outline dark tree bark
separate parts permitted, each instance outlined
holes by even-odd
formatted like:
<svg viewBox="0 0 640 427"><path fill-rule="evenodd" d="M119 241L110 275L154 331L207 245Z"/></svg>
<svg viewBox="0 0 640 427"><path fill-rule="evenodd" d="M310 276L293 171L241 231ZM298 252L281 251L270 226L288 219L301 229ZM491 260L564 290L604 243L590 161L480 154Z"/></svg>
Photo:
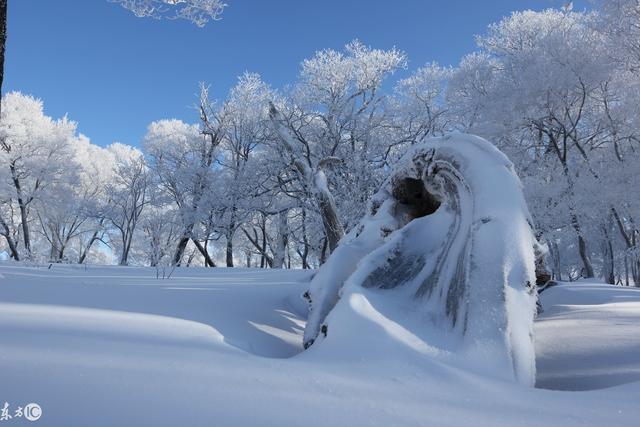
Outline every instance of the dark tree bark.
<svg viewBox="0 0 640 427"><path fill-rule="evenodd" d="M267 249L267 245L266 222L266 216L262 214L261 231L262 242L261 251L261 265L260 263L261 268L265 268L265 264L267 261L266 253Z"/></svg>
<svg viewBox="0 0 640 427"><path fill-rule="evenodd" d="M583 234L582 229L575 215L575 213L572 217L572 223L578 237L578 242L579 254L584 266L584 272L583 276L586 278L592 278L595 276L594 272L587 249L586 241Z"/></svg>
<svg viewBox="0 0 640 427"><path fill-rule="evenodd" d="M284 210L278 213L278 235L276 245L276 250L273 259L273 268L282 268L285 263L286 251L288 243L289 235L288 223L287 220L288 210Z"/></svg>
<svg viewBox="0 0 640 427"><path fill-rule="evenodd" d="M105 221L104 217L100 219L98 224L98 228L95 230L85 248L81 251L78 263L83 264L90 251L91 248L96 241L103 241L100 233L102 232Z"/></svg>
<svg viewBox="0 0 640 427"><path fill-rule="evenodd" d="M99 240L98 235L98 231L94 231L94 232L86 247L81 253L78 262L79 264L83 264L92 246L95 242L97 240Z"/></svg>
<svg viewBox="0 0 640 427"><path fill-rule="evenodd" d="M7 34L6 30L7 12L7 0L0 0L0 97L1 99L4 74L4 63L6 39ZM7 232L3 234L8 243L12 258L19 261L19 256L16 244L11 236L7 225L0 219L2 227ZM0 114L1 112L1 103L0 105Z"/></svg>
<svg viewBox="0 0 640 427"><path fill-rule="evenodd" d="M257 232L253 228L254 235L252 236L245 228L241 228L241 229L247 238L261 255L261 268L264 268L265 266L272 267L273 265L273 260L271 256L266 252L266 233L264 228L262 228L262 232L263 240L262 244L260 244Z"/></svg>
<svg viewBox="0 0 640 427"><path fill-rule="evenodd" d="M231 214L226 235L226 267L234 267L233 253L234 251L233 242L233 238L235 233L236 223L236 207L232 206Z"/></svg>
<svg viewBox="0 0 640 427"><path fill-rule="evenodd" d="M16 190L18 204L20 213L22 230L23 232L23 240L27 258L30 259L31 257L30 231L28 221L27 205L32 201L32 197L27 201L23 196L22 188L20 180L16 172L15 163L11 163L10 169L14 186ZM36 183L36 188L38 187L38 183Z"/></svg>
<svg viewBox="0 0 640 427"><path fill-rule="evenodd" d="M10 250L10 257L19 262L20 258L16 243L11 235L10 230L8 226L0 216L0 227L2 227L0 235L4 236L6 240Z"/></svg>
<svg viewBox="0 0 640 427"><path fill-rule="evenodd" d="M323 224L330 252L334 251L344 234L343 228L338 216L335 204L328 194L321 192L317 196L318 203L320 210Z"/></svg>
<svg viewBox="0 0 640 427"><path fill-rule="evenodd" d="M192 239L193 242L196 247L200 253L201 253L205 260L205 266L208 267L216 267L215 263L211 258L209 254L206 246L201 243L201 242L196 239Z"/></svg>
<svg viewBox="0 0 640 427"><path fill-rule="evenodd" d="M303 269L309 269L310 267L308 263L309 244L306 227L306 210L302 208L302 228L303 246L303 250L301 254L302 265Z"/></svg>
<svg viewBox="0 0 640 427"><path fill-rule="evenodd" d="M7 0L0 0L0 96L2 93L2 89L4 74L4 67L5 49L7 33Z"/></svg>
<svg viewBox="0 0 640 427"><path fill-rule="evenodd" d="M313 188L309 187L307 190L310 198L315 199L318 205L324 228L328 246L331 253L337 247L340 240L344 235L344 229L338 213L333 195L327 185L327 181L324 169L335 162L335 158L328 158L319 162L314 171L310 159L299 155L296 149L296 139L299 139L299 134L294 137L291 130L285 122L282 115L272 102L270 108L269 116L276 132L280 138L284 148L288 151L291 156L293 164L302 178L308 183L312 183Z"/></svg>
<svg viewBox="0 0 640 427"><path fill-rule="evenodd" d="M188 243L190 239L187 233L185 232L179 241L173 260L172 264L175 266L180 266L183 256L185 250Z"/></svg>
<svg viewBox="0 0 640 427"><path fill-rule="evenodd" d="M233 238L230 232L227 234L226 253L226 266L229 267L234 267L233 256Z"/></svg>

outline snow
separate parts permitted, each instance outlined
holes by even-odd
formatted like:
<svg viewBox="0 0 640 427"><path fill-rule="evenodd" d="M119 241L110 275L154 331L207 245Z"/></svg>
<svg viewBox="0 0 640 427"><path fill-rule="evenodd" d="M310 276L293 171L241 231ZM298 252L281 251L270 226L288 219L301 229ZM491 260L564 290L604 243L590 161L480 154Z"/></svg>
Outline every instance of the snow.
<svg viewBox="0 0 640 427"><path fill-rule="evenodd" d="M338 329L347 328L344 339L333 345L335 351L348 344L369 345L363 341L381 340L379 334L362 333L353 327L353 317L363 315L359 301L376 302L365 316L386 330L389 326L374 320L379 312L396 322L406 313L413 314L401 326L413 334L431 336L445 332L460 340L440 339L435 344L438 350L463 356L481 371L532 386L535 379L534 347L531 337L535 307L535 296L531 288L535 281L535 239L521 184L510 161L488 141L472 135L454 134L441 138L432 138L413 146L398 163L370 204L369 213L322 266L310 285L311 311L305 337L306 345L322 340L321 330L326 327L331 335ZM423 189L440 203L435 212L424 210L425 215L413 218L411 214L427 205L424 192L415 200L409 201L415 191ZM330 311L341 309L340 321Z"/></svg>
<svg viewBox="0 0 640 427"><path fill-rule="evenodd" d="M534 389L484 375L437 350L424 336L418 336L402 325L402 315L392 320L380 309L379 291L349 296L349 309L333 311L332 317L346 313L353 322L350 328L330 330L324 343L301 353L305 305L299 295L309 287L310 271L178 268L170 279L157 279L153 268L72 266L28 267L5 262L0 264L0 399L13 405L36 402L42 406L43 417L33 425L54 426L232 426L335 425L368 426L635 426L640 413L637 403L640 382L599 390L569 392ZM640 338L628 323L618 332L619 323L640 321L640 293L634 289L580 283L549 288L543 295L546 311L536 327L540 363L539 378L554 376L554 366L575 359L587 370L587 363L596 363L594 372L609 367L611 373L619 369L616 357L638 362ZM569 333L562 329L589 319L600 322L595 330L576 327ZM357 334L380 334L379 340L346 342ZM582 348L597 350L591 358L576 359ZM552 345L573 336L564 346ZM341 341L339 349L333 348L332 341Z"/></svg>
<svg viewBox="0 0 640 427"><path fill-rule="evenodd" d="M602 388L640 380L640 289L581 282L549 288L542 293L541 298L545 310L536 323L536 343L538 368L541 372L537 379L537 387L561 390L586 390Z"/></svg>

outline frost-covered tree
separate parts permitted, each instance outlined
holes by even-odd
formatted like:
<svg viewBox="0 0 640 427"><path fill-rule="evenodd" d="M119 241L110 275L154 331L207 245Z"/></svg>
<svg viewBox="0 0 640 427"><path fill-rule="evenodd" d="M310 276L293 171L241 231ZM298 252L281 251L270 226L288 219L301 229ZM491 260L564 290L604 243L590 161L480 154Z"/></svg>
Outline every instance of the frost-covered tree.
<svg viewBox="0 0 640 427"><path fill-rule="evenodd" d="M197 239L197 226L209 211L209 192L213 186L214 168L216 157L216 150L222 139L221 119L216 116L211 118L205 110L208 127L203 131L196 125L190 125L178 120L162 120L150 124L145 140L145 151L149 159L149 166L159 185L172 199L178 210L181 231L172 260L175 265L180 265L189 240Z"/></svg>
<svg viewBox="0 0 640 427"><path fill-rule="evenodd" d="M595 14L548 10L541 12L518 12L496 24L490 26L487 34L477 39L482 52L467 57L449 84L449 100L462 118L459 123L465 130L490 138L512 158L522 172L529 199L538 203L532 203L535 217L542 231L553 233L563 229L574 233L585 277L593 277L592 250L587 244L591 218L583 210L583 195L578 192L578 180L592 173L591 158L605 141L603 129L595 110L594 100L611 77L611 69L605 58L605 45L602 34L594 29Z"/></svg>
<svg viewBox="0 0 640 427"><path fill-rule="evenodd" d="M91 143L87 137L81 135L73 144L74 160L77 165L78 184L74 190L75 196L80 199L79 204L81 208L77 214L85 217L80 233L74 243L78 263L84 263L88 257L96 254L96 244L108 245L109 224L104 215L109 201L107 190L109 183L113 182L115 159L114 152L108 148L104 148Z"/></svg>
<svg viewBox="0 0 640 427"><path fill-rule="evenodd" d="M276 94L263 82L259 75L246 73L238 79L236 86L232 88L220 114L226 118L223 138L220 148L220 156L219 163L222 168L221 179L228 184L224 185L225 191L217 197L216 203L218 210L222 210L224 224L220 226L226 241L226 266L233 267L233 240L237 230L256 207L266 207L260 195L265 193L264 183L268 177L268 172L260 176L260 172L265 168L259 164L265 159L255 156L256 150L264 150L263 146L269 137L270 130L267 124L268 116L268 103Z"/></svg>
<svg viewBox="0 0 640 427"><path fill-rule="evenodd" d="M604 31L607 35L610 42L608 52L610 56L621 63L630 70L636 73L640 73L640 3L636 0L604 0L600 1L602 9L601 18L597 24L599 30Z"/></svg>
<svg viewBox="0 0 640 427"><path fill-rule="evenodd" d="M303 61L300 77L287 102L278 107L272 104L271 115L278 138L296 173L298 181L310 199L315 200L323 222L329 249L334 250L344 233L344 222L352 224L363 212L366 199L373 192L376 182L371 173L371 160L380 149L375 133L385 126L385 98L382 92L382 84L384 80L406 64L405 54L395 49L385 51L368 48L357 40L347 45L344 52L327 49L316 53L313 58ZM346 198L344 206L338 206L333 192L339 187L350 191L352 197ZM330 180L340 175L340 179Z"/></svg>
<svg viewBox="0 0 640 427"><path fill-rule="evenodd" d="M408 77L399 81L396 86L392 109L395 126L400 136L394 138L394 143L387 143L388 148L385 152L385 162L394 150L405 148L409 144L415 144L429 137L441 135L450 129L450 120L448 112L449 107L446 102L445 96L447 84L453 70L449 68L442 67L435 63L431 63L419 68Z"/></svg>
<svg viewBox="0 0 640 427"><path fill-rule="evenodd" d="M171 19L185 19L192 22L198 26L202 27L212 20L218 20L224 9L227 5L220 0L108 0L111 2L120 4L125 8L131 11L138 17L150 17L158 19L164 18Z"/></svg>
<svg viewBox="0 0 640 427"><path fill-rule="evenodd" d="M178 217L177 219L178 210L172 205L172 201L159 191L151 191L149 204L145 209L141 221L141 226L145 242L143 244L148 262L150 266L155 267L170 264L173 253L175 249L175 243L179 238L182 231Z"/></svg>
<svg viewBox="0 0 640 427"><path fill-rule="evenodd" d="M199 123L193 126L177 120L152 122L143 145L145 169L118 161L113 148L100 148L76 133L72 122L45 117L40 101L14 92L3 98L0 129L0 245L11 257L81 262L112 250L136 263L215 266L219 263L265 267L318 267L367 212L366 202L386 179L396 163L410 148L429 138L458 130L487 137L511 158L520 177L538 234L549 246L548 264L557 280L599 275L609 282L640 284L640 203L628 190L640 186L640 103L640 48L638 42L638 1L610 0L585 13L566 9L518 12L490 26L478 39L478 51L465 56L456 67L446 68L430 62L394 82L395 72L406 66L406 57L401 51L372 49L355 40L340 51L324 49L302 62L299 77L279 93L255 74L244 73L222 102L212 103L203 85L197 107ZM223 5L214 1L120 0L120 4L143 16L187 18L199 23L218 17ZM214 15L201 8L215 3L220 7ZM132 218L133 230L122 218ZM143 193L135 182L145 182ZM145 180L135 172L147 171Z"/></svg>
<svg viewBox="0 0 640 427"><path fill-rule="evenodd" d="M106 194L108 199L103 216L117 231L119 236L118 247L120 254L119 265L128 265L131 247L145 208L149 202L150 180L148 168L141 152L131 147L116 143L107 148L113 153L114 158L112 179L106 186Z"/></svg>
<svg viewBox="0 0 640 427"><path fill-rule="evenodd" d="M34 203L45 195L48 189L65 180L70 152L70 142L74 137L76 125L65 118L56 121L44 114L42 101L18 92L11 92L2 98L2 111L0 121L0 192L6 195L4 202L16 206L9 209L18 213L19 218L16 222L3 217L2 230L10 223L19 223L23 249L27 258L32 256L30 210Z"/></svg>
<svg viewBox="0 0 640 427"><path fill-rule="evenodd" d="M70 261L84 262L96 242L105 241L106 228L103 213L107 201L105 191L107 183L112 179L114 159L109 150L92 144L86 136L80 135L71 141L70 149L73 154L61 179L45 192L37 204L36 211L39 232L50 245L49 260L53 262Z"/></svg>

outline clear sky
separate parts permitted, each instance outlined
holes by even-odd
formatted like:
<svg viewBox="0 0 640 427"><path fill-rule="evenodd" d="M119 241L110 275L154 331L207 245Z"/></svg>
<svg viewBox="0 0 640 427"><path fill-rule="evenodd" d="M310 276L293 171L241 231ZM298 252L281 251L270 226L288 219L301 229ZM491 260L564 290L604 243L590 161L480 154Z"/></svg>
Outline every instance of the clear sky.
<svg viewBox="0 0 640 427"><path fill-rule="evenodd" d="M240 74L246 71L257 72L274 87L279 88L295 80L301 60L324 48L340 48L355 37L371 47L386 48L395 46L408 53L410 70L432 61L454 66L462 55L475 49L474 35L483 32L487 25L516 10L561 7L563 0L231 0L222 20L199 28L185 21L162 21L136 17L121 7L106 0L9 0L8 33L4 91L19 90L44 99L46 113L57 118L66 114L79 123L79 130L97 144L106 145L114 141L138 146L149 122L164 118L178 118L190 122L198 120L193 107L200 80L211 84L213 98L223 99ZM585 0L574 2L576 9L586 8Z"/></svg>

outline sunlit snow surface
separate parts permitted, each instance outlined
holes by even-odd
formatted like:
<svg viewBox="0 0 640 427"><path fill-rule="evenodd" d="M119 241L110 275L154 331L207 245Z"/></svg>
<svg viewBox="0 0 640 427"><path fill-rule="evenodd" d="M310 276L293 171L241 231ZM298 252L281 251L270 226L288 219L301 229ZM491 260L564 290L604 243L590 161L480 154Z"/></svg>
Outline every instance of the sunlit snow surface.
<svg viewBox="0 0 640 427"><path fill-rule="evenodd" d="M431 345L434 350L449 353L466 366L473 365L478 371L531 386L535 383L535 359L532 336L535 307L535 249L537 243L520 181L510 160L488 141L473 135L452 134L441 138L431 138L412 146L391 170L389 177L370 201L367 214L340 243L310 284L311 310L304 336L306 345L332 345L336 351L354 341L363 346L377 346L380 339L375 329L389 329L390 324L364 312L379 311L396 323L393 328L401 327ZM361 317L368 318L359 324L363 332L354 334L352 328L342 329ZM328 330L328 339L324 339L323 328Z"/></svg>
<svg viewBox="0 0 640 427"><path fill-rule="evenodd" d="M299 296L308 286L310 272L181 268L169 280L156 280L154 269L106 267L69 267L35 268L0 264L0 351L0 407L5 401L13 405L37 402L44 414L33 426L347 426L635 426L640 416L640 382L592 391L570 392L535 389L487 378L441 354L373 308L376 302L357 297L350 303L360 315L351 326L351 333L381 333L376 348L318 346L300 354L305 310ZM640 361L638 326L640 322L640 292L628 288L578 284L550 288L543 295L546 311L536 326L541 384L563 389L600 387L619 383L627 368L627 381L634 381ZM27 421L14 419L6 425L25 425ZM565 366L568 374L559 375Z"/></svg>
<svg viewBox="0 0 640 427"><path fill-rule="evenodd" d="M613 287L609 285L578 282L550 288L541 295L545 310L536 323L537 364L539 372L537 383L538 387L563 390L585 390L608 387L640 380L640 289L627 287Z"/></svg>

